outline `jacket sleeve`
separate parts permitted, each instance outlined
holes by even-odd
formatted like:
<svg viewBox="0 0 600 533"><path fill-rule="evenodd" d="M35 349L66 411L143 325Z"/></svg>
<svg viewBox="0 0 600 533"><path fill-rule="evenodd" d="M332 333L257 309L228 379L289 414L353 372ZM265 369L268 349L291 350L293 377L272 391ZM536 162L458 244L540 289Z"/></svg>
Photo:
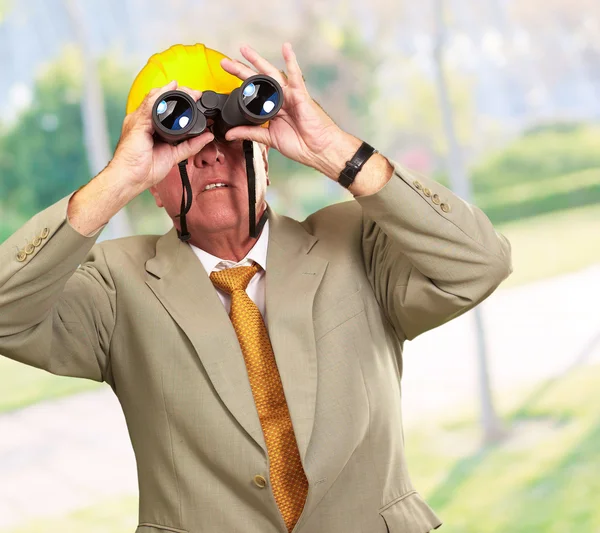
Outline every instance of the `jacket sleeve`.
<svg viewBox="0 0 600 533"><path fill-rule="evenodd" d="M28 365L43 369L57 375L79 377L108 382L113 388L108 353L115 320L116 291L101 245L92 247L101 232L88 236L80 235L67 221L67 208L71 194L36 215L4 242L0 246L0 354Z"/></svg>
<svg viewBox="0 0 600 533"><path fill-rule="evenodd" d="M355 197L363 209L362 252L368 277L379 303L402 340L410 340L468 311L486 298L513 272L510 241L496 231L483 211L465 201L436 181L407 170L394 161L390 161L394 169L391 179L375 194Z"/></svg>

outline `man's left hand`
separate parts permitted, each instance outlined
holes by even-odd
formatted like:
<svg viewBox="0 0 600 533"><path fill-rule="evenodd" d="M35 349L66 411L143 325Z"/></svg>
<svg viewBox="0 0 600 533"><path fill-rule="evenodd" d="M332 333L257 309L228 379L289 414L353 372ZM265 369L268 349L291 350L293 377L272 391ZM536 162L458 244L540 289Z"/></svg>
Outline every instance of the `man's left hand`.
<svg viewBox="0 0 600 533"><path fill-rule="evenodd" d="M256 68L258 72L237 60L223 59L220 64L225 71L243 80L257 73L265 74L275 79L283 88L284 102L282 107L275 117L270 120L267 128L259 126L239 126L227 131L226 139L231 140L243 138L259 142L276 149L283 155L302 164L318 169L324 154L335 148L336 143L347 136L312 98L308 92L291 43L284 43L281 49L288 73L279 70L247 45L240 48L242 55Z"/></svg>

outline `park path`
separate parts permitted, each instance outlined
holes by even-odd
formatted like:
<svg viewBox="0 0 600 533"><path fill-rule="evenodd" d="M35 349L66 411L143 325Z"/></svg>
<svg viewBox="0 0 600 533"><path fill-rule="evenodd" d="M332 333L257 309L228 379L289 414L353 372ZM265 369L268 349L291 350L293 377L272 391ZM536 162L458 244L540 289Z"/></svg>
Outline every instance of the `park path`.
<svg viewBox="0 0 600 533"><path fill-rule="evenodd" d="M111 389L107 387L101 390L38 404L0 417L0 531L34 518L58 516L114 496L137 495L137 477L134 456L120 406ZM492 381L497 394L519 385L533 385L560 375L574 363L591 364L600 362L600 263L581 271L519 287L498 290L481 305L486 326ZM460 317L406 344L403 385L403 411L407 427L466 402L477 400L477 389L472 312Z"/></svg>

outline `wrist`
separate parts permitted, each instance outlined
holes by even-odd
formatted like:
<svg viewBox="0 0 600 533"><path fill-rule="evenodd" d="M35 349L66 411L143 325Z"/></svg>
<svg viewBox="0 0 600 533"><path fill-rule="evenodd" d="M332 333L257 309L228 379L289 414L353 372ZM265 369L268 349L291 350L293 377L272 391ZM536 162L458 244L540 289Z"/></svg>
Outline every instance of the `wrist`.
<svg viewBox="0 0 600 533"><path fill-rule="evenodd" d="M352 135L340 130L339 134L335 136L334 140L330 144L328 148L314 156L313 166L316 170L337 182L340 175L347 163L361 146L363 141Z"/></svg>
<svg viewBox="0 0 600 533"><path fill-rule="evenodd" d="M121 205L120 209L129 203L132 199L136 197L144 191L146 187L131 180L130 173L127 169L123 169L111 161L93 180L97 180L102 189L114 196L115 202Z"/></svg>
<svg viewBox="0 0 600 533"><path fill-rule="evenodd" d="M362 145L363 141L352 135L340 130L334 141L330 144L330 148L315 155L315 162L312 167L337 182L348 161L350 161ZM347 190L355 197L371 195L381 190L392 177L394 169L387 158L376 152L366 161L353 182Z"/></svg>
<svg viewBox="0 0 600 533"><path fill-rule="evenodd" d="M107 167L73 194L70 199L67 210L67 215L69 223L75 230L85 236L92 234L104 225L122 208L139 193L135 188L123 181L114 168Z"/></svg>

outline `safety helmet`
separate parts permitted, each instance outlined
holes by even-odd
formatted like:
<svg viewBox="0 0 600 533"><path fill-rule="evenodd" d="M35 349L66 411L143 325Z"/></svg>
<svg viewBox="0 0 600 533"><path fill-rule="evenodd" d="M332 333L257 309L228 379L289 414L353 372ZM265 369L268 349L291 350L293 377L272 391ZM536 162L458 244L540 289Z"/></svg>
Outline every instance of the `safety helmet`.
<svg viewBox="0 0 600 533"><path fill-rule="evenodd" d="M203 92L208 90L223 94L228 94L243 84L242 80L224 70L219 63L227 56L200 43L190 45L176 44L165 50L150 57L147 63L138 74L133 82L128 95L126 107L127 114L135 111L153 88L160 88L175 79L179 85ZM243 140L243 148L245 155L249 197L249 228L251 237L257 238L267 218L266 208L257 225L255 213L255 176L252 140ZM181 229L178 233L180 240L188 241L191 236L187 230L185 215L191 206L192 193L186 169L187 160L178 163L182 181L182 205L180 215ZM187 191L187 202L184 200Z"/></svg>

